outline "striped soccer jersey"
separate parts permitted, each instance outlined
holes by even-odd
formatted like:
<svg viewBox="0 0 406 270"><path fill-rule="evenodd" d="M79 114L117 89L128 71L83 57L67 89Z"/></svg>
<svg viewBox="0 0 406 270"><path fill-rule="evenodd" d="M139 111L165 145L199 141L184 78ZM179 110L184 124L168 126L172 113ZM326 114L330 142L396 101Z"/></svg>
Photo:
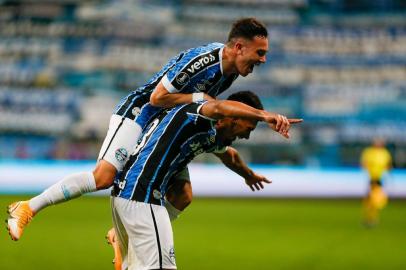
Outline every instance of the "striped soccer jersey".
<svg viewBox="0 0 406 270"><path fill-rule="evenodd" d="M165 194L172 181L172 176L180 171L196 156L204 152L209 152L224 151L224 147L217 137L216 129L214 127L216 121L203 116L198 113L201 105L197 103L192 103L185 105L181 105L162 112L159 116L154 118L144 130L138 145L135 149L120 175L116 178L115 185L119 191L116 196L124 198L152 204L162 205Z"/></svg>
<svg viewBox="0 0 406 270"><path fill-rule="evenodd" d="M159 112L163 108L154 107L148 103L152 92L161 80L167 90L172 93L180 92L181 93L188 93L203 92L215 97L229 88L238 75L234 74L227 76L223 74L222 65L222 53L225 45L221 43L211 43L206 45L190 49L182 52L168 61L168 63L145 84L134 91L121 100L114 113L130 119L136 119L137 123L143 128L153 115Z"/></svg>

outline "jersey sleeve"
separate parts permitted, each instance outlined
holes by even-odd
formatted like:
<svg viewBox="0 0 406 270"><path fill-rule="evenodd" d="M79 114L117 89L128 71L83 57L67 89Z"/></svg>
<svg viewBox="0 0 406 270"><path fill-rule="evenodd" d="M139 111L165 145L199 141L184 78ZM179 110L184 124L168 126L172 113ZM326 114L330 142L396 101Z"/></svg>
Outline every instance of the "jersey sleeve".
<svg viewBox="0 0 406 270"><path fill-rule="evenodd" d="M175 65L171 67L168 71L163 77L161 81L163 85L170 93L174 93L181 92L183 88L189 84L193 78L195 76L208 67L220 61L219 54L219 48L213 50L207 51L203 51L200 49L196 48L185 52L183 56Z"/></svg>
<svg viewBox="0 0 406 270"><path fill-rule="evenodd" d="M207 117L200 114L200 110L202 107L207 101L200 101L202 102L191 103L186 106L186 113L189 120L196 126L197 130L198 130L202 131L211 129L216 120Z"/></svg>
<svg viewBox="0 0 406 270"><path fill-rule="evenodd" d="M196 113L199 114L200 114L200 111L202 107L205 103L206 103L208 102L204 100L204 101L197 102L195 103L199 105L198 106L196 110Z"/></svg>

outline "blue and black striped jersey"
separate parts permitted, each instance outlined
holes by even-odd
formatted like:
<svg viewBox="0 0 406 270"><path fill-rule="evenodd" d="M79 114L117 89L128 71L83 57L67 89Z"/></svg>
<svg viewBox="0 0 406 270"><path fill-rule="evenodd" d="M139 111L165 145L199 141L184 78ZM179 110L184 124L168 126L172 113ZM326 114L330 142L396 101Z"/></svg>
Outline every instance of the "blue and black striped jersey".
<svg viewBox="0 0 406 270"><path fill-rule="evenodd" d="M120 188L117 196L128 199L161 205L168 187L171 186L172 176L181 171L196 155L206 152L224 151L224 147L217 137L217 133L214 126L216 121L208 118L199 114L201 104L195 103L185 105L181 105L165 111L158 116L154 118L144 130L138 144L126 165L114 183Z"/></svg>
<svg viewBox="0 0 406 270"><path fill-rule="evenodd" d="M149 101L152 92L161 80L167 90L172 93L178 92L183 93L205 92L214 98L230 87L238 75L234 74L227 76L223 74L222 63L222 53L225 45L221 43L211 43L204 46L193 48L182 52L168 61L168 63L145 84L134 91L121 100L114 113L131 119L135 118L140 114L143 116L136 120L142 127L146 124L150 117L162 109L150 105L146 105ZM145 104L148 108L142 108Z"/></svg>

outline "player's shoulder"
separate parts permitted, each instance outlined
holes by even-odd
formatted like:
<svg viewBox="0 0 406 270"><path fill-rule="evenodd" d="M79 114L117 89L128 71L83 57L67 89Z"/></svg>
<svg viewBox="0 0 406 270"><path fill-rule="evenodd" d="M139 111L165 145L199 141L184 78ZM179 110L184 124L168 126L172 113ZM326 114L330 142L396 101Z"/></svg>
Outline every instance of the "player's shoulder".
<svg viewBox="0 0 406 270"><path fill-rule="evenodd" d="M170 93L174 89L176 89L179 91L187 84L191 81L191 78L198 75L204 77L206 74L206 72L201 73L208 68L211 70L220 70L221 54L221 49L225 45L221 43L210 43L205 45L187 50L180 54L183 56L177 61L176 65L171 68L166 75L166 80L164 77L164 85ZM169 81L172 85L168 83L165 84L165 81Z"/></svg>
<svg viewBox="0 0 406 270"><path fill-rule="evenodd" d="M202 109L209 101L198 101L200 102L190 103L192 104L191 108L196 116L198 118L202 121L212 123L210 124L217 122L217 120L206 116Z"/></svg>
<svg viewBox="0 0 406 270"><path fill-rule="evenodd" d="M196 47L190 49L185 51L185 54L189 56L189 57L193 57L203 55L210 53L217 53L221 50L220 49L224 47L224 45L223 43L215 42L214 43L210 43Z"/></svg>
<svg viewBox="0 0 406 270"><path fill-rule="evenodd" d="M199 47L194 48L187 52L183 57L178 63L178 71L176 76L178 84L174 86L178 89L187 82L194 76L207 67L219 65L221 58L220 51L221 45L217 43L212 43Z"/></svg>
<svg viewBox="0 0 406 270"><path fill-rule="evenodd" d="M178 111L182 111L186 114L188 119L192 122L197 122L197 120L203 120L216 121L216 120L209 118L205 116L201 113L201 109L207 101L200 101L198 102L194 102L186 104L179 105L174 108L174 109Z"/></svg>
<svg viewBox="0 0 406 270"><path fill-rule="evenodd" d="M211 121L214 121L200 114L199 111L203 103L195 103L181 104L176 106L165 110L165 114L160 116L158 121L163 122L167 124L170 123L174 123L180 127L191 127L193 128L189 131L193 133L206 131L212 127Z"/></svg>
<svg viewBox="0 0 406 270"><path fill-rule="evenodd" d="M170 108L168 108L164 111L166 111L166 115L169 115L169 117L172 117L172 115L177 114L187 114L191 113L194 114L198 112L199 103L188 103L186 104L180 104Z"/></svg>
<svg viewBox="0 0 406 270"><path fill-rule="evenodd" d="M183 104L183 108L182 109L187 113L198 114L201 106L205 103L204 101L200 102L194 102L186 104Z"/></svg>
<svg viewBox="0 0 406 270"><path fill-rule="evenodd" d="M212 42L214 43L210 43L205 45L207 48L212 50L224 48L222 47L226 46L222 43L218 42Z"/></svg>

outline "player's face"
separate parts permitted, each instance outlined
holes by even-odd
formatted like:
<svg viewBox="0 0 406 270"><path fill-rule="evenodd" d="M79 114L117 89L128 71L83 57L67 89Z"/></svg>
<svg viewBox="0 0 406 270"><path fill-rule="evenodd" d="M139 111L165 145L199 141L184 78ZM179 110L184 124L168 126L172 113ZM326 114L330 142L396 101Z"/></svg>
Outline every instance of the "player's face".
<svg viewBox="0 0 406 270"><path fill-rule="evenodd" d="M250 135L251 132L256 128L257 122L257 121L246 120L240 119L230 119L226 124L224 129L221 133L222 141L223 139L223 144L227 146L232 144L237 138L242 139L249 139Z"/></svg>
<svg viewBox="0 0 406 270"><path fill-rule="evenodd" d="M237 54L235 64L236 64L236 68L239 74L244 77L253 72L255 66L266 62L266 54L268 51L268 39L265 37L257 36L252 40L241 39L236 42L235 46L237 50Z"/></svg>

